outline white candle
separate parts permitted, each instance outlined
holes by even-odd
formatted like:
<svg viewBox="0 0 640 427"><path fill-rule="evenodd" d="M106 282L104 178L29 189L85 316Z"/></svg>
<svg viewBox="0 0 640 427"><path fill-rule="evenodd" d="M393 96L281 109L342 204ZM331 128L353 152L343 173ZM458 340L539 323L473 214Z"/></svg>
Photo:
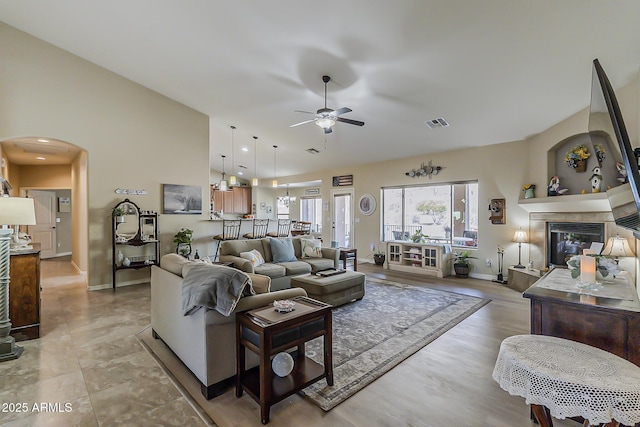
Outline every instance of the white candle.
<svg viewBox="0 0 640 427"><path fill-rule="evenodd" d="M596 258L591 256L586 256L582 255L580 261L580 269L581 277L580 281L583 283L595 283L596 271Z"/></svg>

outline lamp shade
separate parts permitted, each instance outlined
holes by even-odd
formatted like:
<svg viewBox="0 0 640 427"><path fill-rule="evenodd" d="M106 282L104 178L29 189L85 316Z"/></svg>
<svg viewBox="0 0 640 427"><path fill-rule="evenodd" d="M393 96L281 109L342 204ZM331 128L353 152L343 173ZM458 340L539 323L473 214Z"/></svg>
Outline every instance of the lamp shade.
<svg viewBox="0 0 640 427"><path fill-rule="evenodd" d="M600 254L604 256L619 257L631 257L635 255L628 242L626 238L623 238L619 236L614 237L609 238L605 247Z"/></svg>
<svg viewBox="0 0 640 427"><path fill-rule="evenodd" d="M528 236L527 232L521 229L518 229L514 234L513 239L512 237L512 242L523 243L527 243L528 241Z"/></svg>
<svg viewBox="0 0 640 427"><path fill-rule="evenodd" d="M11 197L0 197L0 225L35 225L36 223L34 200L29 198Z"/></svg>

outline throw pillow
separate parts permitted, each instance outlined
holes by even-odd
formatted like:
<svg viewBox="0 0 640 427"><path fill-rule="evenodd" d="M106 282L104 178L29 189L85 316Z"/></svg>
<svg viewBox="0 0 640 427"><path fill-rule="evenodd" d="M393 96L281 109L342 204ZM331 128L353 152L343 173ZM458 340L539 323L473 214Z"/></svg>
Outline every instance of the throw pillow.
<svg viewBox="0 0 640 427"><path fill-rule="evenodd" d="M265 263L264 259L259 251L255 250L256 249L246 252L241 252L240 255L241 258L246 259L250 261L254 267Z"/></svg>
<svg viewBox="0 0 640 427"><path fill-rule="evenodd" d="M283 262L288 262L297 261L295 254L293 245L292 240L288 238L284 239L277 239L273 238L269 240L272 253L274 263Z"/></svg>
<svg viewBox="0 0 640 427"><path fill-rule="evenodd" d="M322 257L321 245L322 241L315 239L301 239L302 247L302 258Z"/></svg>

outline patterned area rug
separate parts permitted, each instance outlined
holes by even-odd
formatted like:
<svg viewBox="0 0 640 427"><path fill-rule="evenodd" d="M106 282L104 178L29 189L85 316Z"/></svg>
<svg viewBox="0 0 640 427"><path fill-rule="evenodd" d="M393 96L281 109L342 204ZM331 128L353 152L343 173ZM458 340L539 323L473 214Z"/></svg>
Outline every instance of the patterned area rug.
<svg viewBox="0 0 640 427"><path fill-rule="evenodd" d="M328 411L351 396L438 337L489 302L490 300L443 291L407 285L380 279L366 278L365 297L360 301L340 306L333 310L333 342L334 384L331 388L322 380L304 389L302 393L324 410ZM306 344L306 355L322 364L323 344L320 338Z"/></svg>

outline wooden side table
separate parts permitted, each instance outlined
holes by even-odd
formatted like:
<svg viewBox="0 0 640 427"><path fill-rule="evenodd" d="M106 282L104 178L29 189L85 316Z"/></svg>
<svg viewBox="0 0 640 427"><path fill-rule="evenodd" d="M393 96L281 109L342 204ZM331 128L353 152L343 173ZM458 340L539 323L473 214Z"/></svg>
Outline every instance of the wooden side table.
<svg viewBox="0 0 640 427"><path fill-rule="evenodd" d="M269 420L270 406L325 377L329 386L333 386L332 341L332 318L330 305L305 297L292 298L296 303L294 311L289 313L277 313L271 305L236 314L236 350L237 358L236 397L241 397L245 391L260 404L262 424L267 424ZM271 357L293 347L297 347L297 353L294 357L294 367L292 372L284 378L279 377L272 372ZM305 342L320 337L324 337L324 366L305 356ZM245 369L245 348L247 348L259 355L260 362L258 366L249 370Z"/></svg>
<svg viewBox="0 0 640 427"><path fill-rule="evenodd" d="M345 269L346 271L347 265L347 259L349 258L353 258L353 263L354 271L357 271L357 249L355 248L339 248L340 254L339 253L339 257L343 262L343 269Z"/></svg>

